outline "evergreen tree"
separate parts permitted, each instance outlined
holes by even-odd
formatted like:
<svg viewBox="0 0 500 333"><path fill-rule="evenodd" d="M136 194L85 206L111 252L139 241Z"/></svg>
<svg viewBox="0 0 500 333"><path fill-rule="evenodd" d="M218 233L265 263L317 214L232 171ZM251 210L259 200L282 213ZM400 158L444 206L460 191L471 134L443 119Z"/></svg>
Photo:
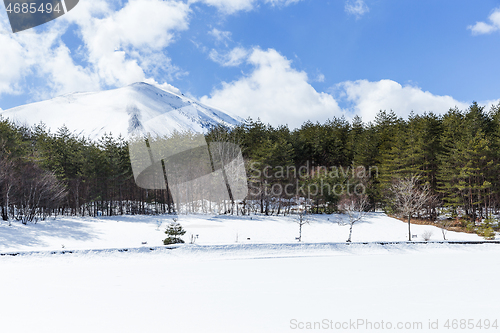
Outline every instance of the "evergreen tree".
<svg viewBox="0 0 500 333"><path fill-rule="evenodd" d="M179 236L183 236L186 232L180 224L178 223L176 219L174 219L174 222L170 223L165 232L168 236L163 242L165 246L166 245L173 244L184 243L184 241Z"/></svg>

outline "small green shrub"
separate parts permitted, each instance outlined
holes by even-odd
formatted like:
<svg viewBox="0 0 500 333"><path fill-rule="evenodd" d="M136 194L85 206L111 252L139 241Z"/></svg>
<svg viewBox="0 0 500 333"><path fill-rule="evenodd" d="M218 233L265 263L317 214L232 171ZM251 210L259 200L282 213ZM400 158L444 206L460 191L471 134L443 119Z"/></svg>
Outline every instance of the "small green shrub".
<svg viewBox="0 0 500 333"><path fill-rule="evenodd" d="M169 237L168 237L163 241L164 245L175 244L184 243L184 241L179 237L185 234L186 232L182 227L177 221L178 220L174 219L174 222L170 223L165 232Z"/></svg>
<svg viewBox="0 0 500 333"><path fill-rule="evenodd" d="M495 232L492 226L496 224L496 221L493 219L485 219L481 225L477 227L477 234L482 237L483 237L487 240L491 240L495 239Z"/></svg>
<svg viewBox="0 0 500 333"><path fill-rule="evenodd" d="M472 233L476 232L476 227L474 222L468 221L469 222L465 223L465 228L467 232Z"/></svg>
<svg viewBox="0 0 500 333"><path fill-rule="evenodd" d="M487 240L494 240L495 238L495 232L492 227L487 227L489 228L484 229L483 234L482 236Z"/></svg>
<svg viewBox="0 0 500 333"><path fill-rule="evenodd" d="M485 222L486 223L495 231L499 231L500 229L500 224L498 220L493 218L489 218L491 219L486 219Z"/></svg>
<svg viewBox="0 0 500 333"><path fill-rule="evenodd" d="M185 243L182 239L174 237L168 237L163 241L164 245L177 244L181 243Z"/></svg>
<svg viewBox="0 0 500 333"><path fill-rule="evenodd" d="M488 218L483 221L482 225L486 227L491 227L496 224L496 220L492 218Z"/></svg>
<svg viewBox="0 0 500 333"><path fill-rule="evenodd" d="M470 225L469 228L472 226L473 228L475 227L475 223L470 221L469 219L463 218L458 218L459 223L460 221L460 226L467 229L468 225Z"/></svg>

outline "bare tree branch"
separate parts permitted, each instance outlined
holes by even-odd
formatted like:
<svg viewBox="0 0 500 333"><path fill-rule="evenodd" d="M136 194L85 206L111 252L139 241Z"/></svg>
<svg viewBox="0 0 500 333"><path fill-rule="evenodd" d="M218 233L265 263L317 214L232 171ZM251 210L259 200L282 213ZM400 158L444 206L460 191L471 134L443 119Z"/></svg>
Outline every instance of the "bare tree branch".
<svg viewBox="0 0 500 333"><path fill-rule="evenodd" d="M350 227L349 236L346 242L351 242L352 232L354 224L364 219L365 215L366 216L369 205L368 199L366 195L356 196L358 195L351 195L345 197L339 202L338 207L341 212L347 215L348 219L347 223Z"/></svg>
<svg viewBox="0 0 500 333"><path fill-rule="evenodd" d="M411 228L410 221L413 214L418 212L428 205L430 201L434 199L434 196L430 193L429 184L424 184L423 186L419 186L420 177L417 175L410 176L412 177L397 180L391 187L390 190L393 195L393 203L397 211L404 217L408 217L408 233L409 241L412 241Z"/></svg>

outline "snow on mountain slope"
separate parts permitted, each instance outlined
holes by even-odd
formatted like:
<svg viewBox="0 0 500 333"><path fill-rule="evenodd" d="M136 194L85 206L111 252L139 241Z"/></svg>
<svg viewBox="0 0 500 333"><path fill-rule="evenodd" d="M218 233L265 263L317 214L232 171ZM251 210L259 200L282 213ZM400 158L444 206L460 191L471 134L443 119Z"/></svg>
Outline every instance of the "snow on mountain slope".
<svg viewBox="0 0 500 333"><path fill-rule="evenodd" d="M125 87L106 91L83 93L72 93L49 100L25 105L6 110L0 111L0 115L22 124L33 125L42 122L53 132L65 125L70 130L78 135L83 135L92 139L98 139L105 133L111 133L114 137L120 135L126 138L133 134L148 133L161 135L168 134L175 130L180 131L186 131L203 132L211 126L219 123L231 126L237 124L243 120L238 117L229 115L219 110L201 104L184 96L165 91L146 83L136 83Z"/></svg>

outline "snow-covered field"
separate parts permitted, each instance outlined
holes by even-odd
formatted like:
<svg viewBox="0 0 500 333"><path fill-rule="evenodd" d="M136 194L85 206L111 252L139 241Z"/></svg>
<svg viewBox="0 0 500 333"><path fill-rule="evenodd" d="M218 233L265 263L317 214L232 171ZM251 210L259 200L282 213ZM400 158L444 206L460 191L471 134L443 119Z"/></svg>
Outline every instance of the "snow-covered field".
<svg viewBox="0 0 500 333"><path fill-rule="evenodd" d="M500 270L500 244L471 245L429 244L344 244L349 227L338 225L332 216L312 216L310 224L303 227L303 244L297 244L298 227L293 218L261 217L179 217L179 221L188 232L184 238L189 241L190 234L199 235L196 244L187 244L171 249L160 246L166 224L171 221L171 217L120 217L93 219L64 218L27 226L0 224L0 253L22 252L19 256L0 256L0 332L215 332L376 331L384 332L499 331L495 329L484 330L485 318L492 322L499 317L500 291L496 286ZM406 224L375 212L367 221L354 226L353 241L406 241ZM442 240L441 230L428 226L412 226L413 234L419 235L426 230L433 230L433 240ZM481 240L476 236L449 232L446 238L458 240ZM468 325L481 321L483 328L460 330L460 320L466 320ZM64 243L64 250L77 250L67 254L51 254L51 250L61 250ZM436 326L436 321L439 329L429 329L429 319ZM128 252L120 252L109 248L129 248ZM458 329L453 330L453 319L458 319ZM449 318L450 330L444 326ZM163 221L158 231L157 220ZM102 251L88 251L91 249L109 249Z"/></svg>
<svg viewBox="0 0 500 333"><path fill-rule="evenodd" d="M122 247L140 247L144 241L149 246L159 246L166 237L164 230L174 217L166 215L159 216L125 216L94 218L70 218L60 217L25 226L15 222L9 227L6 222L0 222L0 252L43 250L75 249L113 248ZM190 216L180 215L178 220L187 232L183 238L188 243L192 235L197 235L196 244L203 245L281 243L296 243L295 238L300 235L296 217L234 216ZM352 242L389 241L405 241L409 238L407 224L389 217L382 213L371 213L365 220L353 226ZM309 224L303 226L302 241L306 243L346 242L349 232L349 227L339 225L343 215L335 214L331 215L308 215ZM443 240L442 231L437 227L422 225L412 225L412 234L417 235L416 241L422 241L422 234L426 231L432 231L431 241ZM447 240L482 240L482 238L474 234L447 232L446 236Z"/></svg>

